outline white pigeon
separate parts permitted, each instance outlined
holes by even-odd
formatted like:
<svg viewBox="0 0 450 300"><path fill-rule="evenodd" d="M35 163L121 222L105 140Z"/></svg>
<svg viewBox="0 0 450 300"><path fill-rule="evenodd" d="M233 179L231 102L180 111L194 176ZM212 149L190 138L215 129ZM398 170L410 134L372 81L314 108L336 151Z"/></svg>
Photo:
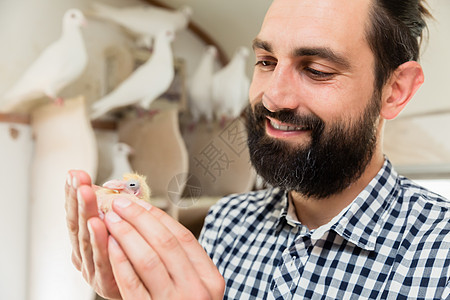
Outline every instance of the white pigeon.
<svg viewBox="0 0 450 300"><path fill-rule="evenodd" d="M159 32L169 30L175 32L184 29L188 26L190 18L192 14L192 8L188 6L183 6L174 11L171 10L148 5L133 6L120 8L97 2L95 2L91 5L94 9L94 15L114 22L122 26L134 34L138 36L138 43L143 44L149 48L152 46L152 42Z"/></svg>
<svg viewBox="0 0 450 300"><path fill-rule="evenodd" d="M188 93L190 101L190 109L194 123L198 122L201 117L204 116L208 122L212 122L213 118L212 80L214 72L214 67L217 56L217 49L213 46L208 46L203 55L198 66L193 74L189 84Z"/></svg>
<svg viewBox="0 0 450 300"><path fill-rule="evenodd" d="M107 180L105 181L122 178L123 174L129 173L133 173L133 171L129 161L129 155L133 153L133 149L126 143L119 142L113 145L112 158L112 171Z"/></svg>
<svg viewBox="0 0 450 300"><path fill-rule="evenodd" d="M13 87L5 93L0 102L0 110L4 112L12 112L22 105L27 104L42 97L46 96L59 103L62 99L58 97L59 92L65 87L74 81L83 73L88 61L88 57L80 27L86 25L86 20L82 12L77 9L70 9L64 13L63 21L62 34L59 39L47 47L27 70Z"/></svg>
<svg viewBox="0 0 450 300"><path fill-rule="evenodd" d="M130 105L137 104L144 109L148 110L152 102L169 89L174 77L174 62L171 44L174 38L174 33L170 31L160 32L155 41L155 45L151 57L120 84L113 91L91 105L92 111L90 115L91 119L96 119L114 109Z"/></svg>
<svg viewBox="0 0 450 300"><path fill-rule="evenodd" d="M220 120L223 125L226 120L237 118L248 103L249 79L246 74L246 60L249 54L249 50L245 47L239 47L235 53L231 61L227 65L213 75L212 91L216 118Z"/></svg>

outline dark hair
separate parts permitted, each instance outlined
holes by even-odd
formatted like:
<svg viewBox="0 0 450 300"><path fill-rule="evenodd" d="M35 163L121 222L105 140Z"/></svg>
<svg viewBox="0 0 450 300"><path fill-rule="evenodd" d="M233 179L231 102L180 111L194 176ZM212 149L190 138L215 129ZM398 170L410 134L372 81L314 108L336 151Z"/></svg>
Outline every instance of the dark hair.
<svg viewBox="0 0 450 300"><path fill-rule="evenodd" d="M375 56L375 88L381 89L396 68L407 61L417 61L419 57L420 46L423 36L423 30L426 26L425 17L431 17L430 13L425 7L425 0L372 0L373 3L371 8L368 27L366 31L366 37L370 47Z"/></svg>

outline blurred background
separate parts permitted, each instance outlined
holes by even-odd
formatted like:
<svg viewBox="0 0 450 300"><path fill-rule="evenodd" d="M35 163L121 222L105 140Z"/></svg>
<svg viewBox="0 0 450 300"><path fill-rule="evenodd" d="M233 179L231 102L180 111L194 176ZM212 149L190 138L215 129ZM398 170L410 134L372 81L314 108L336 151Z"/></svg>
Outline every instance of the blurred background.
<svg viewBox="0 0 450 300"><path fill-rule="evenodd" d="M0 1L0 102L0 186L4 193L0 200L3 206L0 214L2 246L0 251L0 299L95 299L94 294L71 264L70 255L71 250L65 225L64 194L63 187L68 169L85 169L98 185L130 169L146 175L152 191L152 202L164 209L198 235L208 208L223 196L263 187L250 165L241 113L247 100L246 94L254 63L251 43L258 31L271 0L222 1L208 0L127 0L94 1L84 0L23 0L19 1ZM446 0L427 0L435 19L429 22L429 39L424 41L421 60L426 78L424 85L398 118L387 123L384 143L385 152L399 172L450 198L450 91L448 87L450 63L450 3ZM51 81L56 71L67 70L78 61L84 62L84 67L74 71L56 92L54 99L47 90L25 93L34 83ZM64 14L71 8L79 9L86 22L63 31ZM42 64L33 66L54 42L59 44ZM168 33L162 38L152 28ZM128 89L142 93L132 98ZM148 99L149 105L139 102L140 97ZM69 42L56 42L64 35ZM222 100L221 95L227 95L227 101Z"/></svg>

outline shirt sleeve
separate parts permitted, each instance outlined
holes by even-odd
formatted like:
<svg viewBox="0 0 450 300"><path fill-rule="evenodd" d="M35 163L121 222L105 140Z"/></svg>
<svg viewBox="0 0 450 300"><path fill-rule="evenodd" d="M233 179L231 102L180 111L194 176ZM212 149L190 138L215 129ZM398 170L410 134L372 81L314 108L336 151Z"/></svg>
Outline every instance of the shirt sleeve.
<svg viewBox="0 0 450 300"><path fill-rule="evenodd" d="M203 227L199 237L199 242L211 258L213 258L217 243L219 238L221 225L224 217L223 213L225 209L227 201L227 197L220 200L215 204L211 207L205 219Z"/></svg>
<svg viewBox="0 0 450 300"><path fill-rule="evenodd" d="M205 219L204 224L199 237L199 242L204 249L211 258L214 250L214 236L217 236L217 232L214 227L214 221L215 217L214 210L215 209L211 208L208 213Z"/></svg>

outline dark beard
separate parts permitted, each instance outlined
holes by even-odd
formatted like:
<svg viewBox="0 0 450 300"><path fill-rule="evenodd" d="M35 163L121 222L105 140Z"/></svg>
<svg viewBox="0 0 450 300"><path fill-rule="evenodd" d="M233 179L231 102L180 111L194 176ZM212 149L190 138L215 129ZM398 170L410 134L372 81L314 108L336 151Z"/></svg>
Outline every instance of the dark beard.
<svg viewBox="0 0 450 300"><path fill-rule="evenodd" d="M372 157L377 140L376 138L377 130L376 122L378 118L380 109L380 98L374 95L358 122L350 124L339 123L330 125L327 129L323 120L313 114L302 116L297 115L295 111L285 110L271 113L260 103L256 104L253 111L249 105L246 111L246 124L248 135L248 143L251 161L257 172L268 184L290 191L295 191L307 197L320 198L325 198L342 191L361 176ZM268 136L265 132L265 128L267 120L266 115L282 122L310 128L311 140L308 145L295 147L285 142Z"/></svg>

